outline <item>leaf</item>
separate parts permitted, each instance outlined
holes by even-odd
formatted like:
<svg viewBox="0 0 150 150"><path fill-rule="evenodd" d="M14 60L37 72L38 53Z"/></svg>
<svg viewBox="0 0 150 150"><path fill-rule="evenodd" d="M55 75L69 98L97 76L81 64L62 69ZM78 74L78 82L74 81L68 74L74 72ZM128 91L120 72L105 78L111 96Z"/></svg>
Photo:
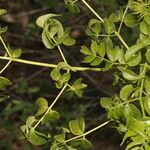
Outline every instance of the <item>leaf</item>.
<svg viewBox="0 0 150 150"><path fill-rule="evenodd" d="M132 117L137 118L142 116L140 111L139 110L135 105L131 104L126 104L124 107L124 114L126 118L128 118Z"/></svg>
<svg viewBox="0 0 150 150"><path fill-rule="evenodd" d="M85 55L92 55L92 53L86 46L82 46L80 52Z"/></svg>
<svg viewBox="0 0 150 150"><path fill-rule="evenodd" d="M144 100L144 108L149 116L150 116L150 97L148 95Z"/></svg>
<svg viewBox="0 0 150 150"><path fill-rule="evenodd" d="M95 55L97 54L98 46L97 42L96 41L92 41L91 45L91 49L94 56Z"/></svg>
<svg viewBox="0 0 150 150"><path fill-rule="evenodd" d="M66 3L67 7L71 13L75 14L76 12L76 14L80 13L80 10L73 0L65 0L65 5Z"/></svg>
<svg viewBox="0 0 150 150"><path fill-rule="evenodd" d="M126 51L125 56L125 60L128 61L133 57L134 57L137 52L143 48L148 46L149 44L150 46L150 38L146 38L148 39L144 40L140 43L132 46Z"/></svg>
<svg viewBox="0 0 150 150"><path fill-rule="evenodd" d="M50 40L46 32L47 31L43 31L42 34L42 40L44 44L46 47L46 48L51 49L53 49L55 46L55 44L53 43L51 39Z"/></svg>
<svg viewBox="0 0 150 150"><path fill-rule="evenodd" d="M5 27L0 27L0 34L2 34L6 32L8 28L7 26Z"/></svg>
<svg viewBox="0 0 150 150"><path fill-rule="evenodd" d="M39 133L34 130L31 130L29 134L28 140L34 145L43 145L47 143L48 142L46 138L43 136L40 135L42 134L37 134Z"/></svg>
<svg viewBox="0 0 150 150"><path fill-rule="evenodd" d="M118 22L120 20L120 16L118 12L118 14L116 13L111 13L109 16L109 20L111 20L113 22Z"/></svg>
<svg viewBox="0 0 150 150"><path fill-rule="evenodd" d="M150 50L149 48L146 52L146 58L149 64L150 62Z"/></svg>
<svg viewBox="0 0 150 150"><path fill-rule="evenodd" d="M71 91L76 92L74 93L80 97L82 97L83 93L83 90L88 86L86 84L82 83L80 82L82 82L82 78L78 78L80 79L77 79L68 91Z"/></svg>
<svg viewBox="0 0 150 150"><path fill-rule="evenodd" d="M59 135L55 135L54 138L57 142L62 143L66 142L65 141L65 135L63 134L57 134Z"/></svg>
<svg viewBox="0 0 150 150"><path fill-rule="evenodd" d="M10 80L4 77L0 76L0 91L2 91L6 90L6 87L11 85L12 84Z"/></svg>
<svg viewBox="0 0 150 150"><path fill-rule="evenodd" d="M106 109L110 109L112 106L112 102L111 98L106 97L102 97L100 101L100 105L104 108Z"/></svg>
<svg viewBox="0 0 150 150"><path fill-rule="evenodd" d="M107 34L111 34L115 32L115 24L109 19L105 19L103 24L105 29L105 31Z"/></svg>
<svg viewBox="0 0 150 150"><path fill-rule="evenodd" d="M85 139L80 139L74 140L71 142L71 146L74 148L81 148L83 150L88 150L92 148L92 145L87 139L83 138Z"/></svg>
<svg viewBox="0 0 150 150"><path fill-rule="evenodd" d="M36 101L36 105L38 106L38 110L36 114L34 115L37 116L42 115L48 108L48 103L46 99L42 98L38 98Z"/></svg>
<svg viewBox="0 0 150 150"><path fill-rule="evenodd" d="M131 12L130 14L126 15L124 19L124 22L126 26L130 27L134 27L138 25L138 20L135 15L134 16Z"/></svg>
<svg viewBox="0 0 150 150"><path fill-rule="evenodd" d="M102 41L104 43L106 51L109 50L113 50L113 44L111 39L109 38L103 38Z"/></svg>
<svg viewBox="0 0 150 150"><path fill-rule="evenodd" d="M130 150L132 147L132 150L134 150L133 147L136 148L133 146L137 146L142 144L142 141L138 142L140 141L134 141L130 143L129 143L126 148L126 150ZM138 149L137 150L141 147L137 147ZM135 150L136 150L136 149L135 148Z"/></svg>
<svg viewBox="0 0 150 150"><path fill-rule="evenodd" d="M104 60L102 58L98 57L97 57L89 64L92 66L96 66L100 65L100 63Z"/></svg>
<svg viewBox="0 0 150 150"><path fill-rule="evenodd" d="M63 44L67 46L71 46L75 44L75 39L74 39L69 36L67 37L66 38L63 42Z"/></svg>
<svg viewBox="0 0 150 150"><path fill-rule="evenodd" d="M69 124L70 131L75 135L82 135L84 132L85 128L85 124L84 119L80 117L80 118L73 120L70 121Z"/></svg>
<svg viewBox="0 0 150 150"><path fill-rule="evenodd" d="M122 106L116 106L113 108L113 112L115 119L118 119L116 120L121 119L124 117L124 112Z"/></svg>
<svg viewBox="0 0 150 150"><path fill-rule="evenodd" d="M150 26L144 21L143 20L140 24L140 31L144 34L149 35L150 31Z"/></svg>
<svg viewBox="0 0 150 150"><path fill-rule="evenodd" d="M36 23L39 27L44 28L45 23L49 18L59 16L61 15L55 14L46 14L44 15L43 15L39 17L38 18L36 21Z"/></svg>
<svg viewBox="0 0 150 150"><path fill-rule="evenodd" d="M56 111L54 110L50 110L44 117L42 123L42 124L46 124L48 122L54 122L60 119L60 114Z"/></svg>
<svg viewBox="0 0 150 150"><path fill-rule="evenodd" d="M20 49L13 50L9 48L9 51L11 55L11 57L16 58L20 57L22 53L22 50Z"/></svg>
<svg viewBox="0 0 150 150"><path fill-rule="evenodd" d="M86 30L86 34L90 36L94 35L92 34L98 35L100 33L101 29L101 22L99 20L95 19L91 19L88 24L88 28Z"/></svg>
<svg viewBox="0 0 150 150"><path fill-rule="evenodd" d="M85 57L83 62L86 63L90 63L94 60L96 56L92 55L87 56Z"/></svg>
<svg viewBox="0 0 150 150"><path fill-rule="evenodd" d="M116 52L118 51L116 51L117 49L112 50L114 49L107 49L106 52L107 52L107 56L109 59L110 60L114 62L117 60L117 56L118 57Z"/></svg>
<svg viewBox="0 0 150 150"><path fill-rule="evenodd" d="M138 80L142 78L143 77L136 74L132 71L128 69L122 67L118 67L118 68L122 73L123 77L128 80L134 80L132 81L137 80Z"/></svg>
<svg viewBox="0 0 150 150"><path fill-rule="evenodd" d="M99 46L98 44L98 49L97 50L98 54L102 57L104 57L106 52L105 50L105 46L103 42L100 42Z"/></svg>
<svg viewBox="0 0 150 150"><path fill-rule="evenodd" d="M7 12L8 11L4 9L0 9L0 16L5 15Z"/></svg>
<svg viewBox="0 0 150 150"><path fill-rule="evenodd" d="M26 124L29 128L32 127L33 124L37 121L34 116L29 116L27 119Z"/></svg>
<svg viewBox="0 0 150 150"><path fill-rule="evenodd" d="M147 94L149 97L150 93L150 79L147 75L145 78L145 82L144 86Z"/></svg>
<svg viewBox="0 0 150 150"><path fill-rule="evenodd" d="M124 64L125 62L124 55L124 51L123 50L119 48L118 51L117 58L119 62L119 63Z"/></svg>
<svg viewBox="0 0 150 150"><path fill-rule="evenodd" d="M144 16L144 20L149 26L150 24L150 15L148 14Z"/></svg>
<svg viewBox="0 0 150 150"><path fill-rule="evenodd" d="M129 97L133 91L133 89L134 89L132 85L127 85L123 87L120 92L120 98L124 101L128 100Z"/></svg>
<svg viewBox="0 0 150 150"><path fill-rule="evenodd" d="M142 57L140 52L138 53L130 59L127 63L129 66L134 67L132 66L137 66L140 62L142 58Z"/></svg>

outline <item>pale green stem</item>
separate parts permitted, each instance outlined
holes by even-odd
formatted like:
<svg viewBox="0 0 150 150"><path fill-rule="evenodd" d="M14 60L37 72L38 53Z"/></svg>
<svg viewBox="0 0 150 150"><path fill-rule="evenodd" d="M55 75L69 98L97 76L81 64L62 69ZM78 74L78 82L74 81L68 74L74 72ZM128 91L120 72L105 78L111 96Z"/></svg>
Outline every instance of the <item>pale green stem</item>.
<svg viewBox="0 0 150 150"><path fill-rule="evenodd" d="M84 137L89 134L101 128L111 122L109 121L106 122L96 127L91 130L90 130L83 134L78 136L76 136L65 141L65 143L67 143L71 141L79 138Z"/></svg>
<svg viewBox="0 0 150 150"><path fill-rule="evenodd" d="M67 85L64 85L64 86L59 93L53 102L49 107L47 110L38 122L37 122L33 128L34 129L41 123L45 116L52 108L58 100L60 96L61 96L65 89L66 89Z"/></svg>
<svg viewBox="0 0 150 150"><path fill-rule="evenodd" d="M52 64L39 62L31 61L22 59L14 58L7 57L3 56L0 56L0 59L3 60L11 60L13 62L17 62L25 64L39 66L51 68L55 68L58 66L54 64ZM95 68L85 67L81 67L71 66L71 70L78 71L102 71L102 69L100 68Z"/></svg>
<svg viewBox="0 0 150 150"><path fill-rule="evenodd" d="M63 60L66 64L68 64L64 55L60 46L58 44L57 47L60 53ZM53 37L53 41L55 42L56 45L58 43L56 41Z"/></svg>
<svg viewBox="0 0 150 150"><path fill-rule="evenodd" d="M119 26L118 33L120 33L123 22L126 15L127 11L129 7L127 6L124 12L123 16L121 20L121 22Z"/></svg>
<svg viewBox="0 0 150 150"><path fill-rule="evenodd" d="M11 55L4 41L0 35L0 40L4 47L9 56L11 56Z"/></svg>
<svg viewBox="0 0 150 150"><path fill-rule="evenodd" d="M105 22L104 21L96 11L84 0L81 1L91 10L91 11L101 22Z"/></svg>
<svg viewBox="0 0 150 150"><path fill-rule="evenodd" d="M141 98L137 97L139 98L132 99L119 104L120 105L122 105L133 102L137 101ZM144 98L146 97L142 97L142 99Z"/></svg>
<svg viewBox="0 0 150 150"><path fill-rule="evenodd" d="M2 74L9 65L11 62L11 60L9 60L7 64L2 68L4 69L1 69L0 74Z"/></svg>
<svg viewBox="0 0 150 150"><path fill-rule="evenodd" d="M147 116L145 114L144 107L142 99L142 97L144 86L145 76L147 68L147 64L146 62L143 68L143 71L142 71L144 78L141 79L141 83L140 92L139 99L140 103L143 116L143 117Z"/></svg>
<svg viewBox="0 0 150 150"><path fill-rule="evenodd" d="M115 34L119 39L124 46L128 51L129 47L123 39L120 34L116 31L115 30Z"/></svg>

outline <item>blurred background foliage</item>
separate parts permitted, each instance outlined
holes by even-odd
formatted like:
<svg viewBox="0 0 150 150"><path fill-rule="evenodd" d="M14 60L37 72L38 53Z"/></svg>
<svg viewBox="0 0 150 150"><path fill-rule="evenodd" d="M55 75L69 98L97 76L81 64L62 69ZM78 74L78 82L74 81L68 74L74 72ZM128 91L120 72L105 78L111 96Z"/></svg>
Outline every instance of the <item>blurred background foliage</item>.
<svg viewBox="0 0 150 150"><path fill-rule="evenodd" d="M89 19L93 17L93 16L83 4L79 2L79 6L81 9L81 13L76 15L70 14L65 5L63 0L0 0L1 8L4 8L8 10L8 14L1 18L1 25L8 25L8 32L4 35L7 42L14 48L23 48L23 53L22 58L44 62L52 62L57 64L61 59L61 58L57 50L49 51L42 45L40 34L40 30L35 23L36 18L41 15L47 13L52 13L63 14L59 19L63 24L63 25L71 28L71 35L77 40L77 44L71 48L63 47L62 48L67 58L69 63L77 66L81 64L82 55L78 52L83 43L88 43L89 39L86 38L84 31L87 25ZM10 99L0 105L0 149L7 150L43 150L49 149L47 146L43 147L33 147L27 142L23 140L19 128L25 121L27 116L32 115L36 109L34 102L38 97L44 97L48 99L50 104L58 92L55 88L54 84L51 80L49 74L51 70L47 68L43 68L14 63L6 70L5 75L13 82L13 86L6 92L10 93ZM97 124L97 121L103 121L105 114L103 109L99 105L99 98L103 96L110 96L116 92L117 88L112 86L112 77L110 74L102 73L82 72L77 75L84 78L84 83L88 83L88 87L82 99L70 94L66 94L62 96L56 109L62 114L61 120L57 123L63 122L66 123L72 118L81 115L85 117L87 123L86 126L88 130ZM115 129L108 129L103 128L102 130L98 131L94 134L90 135L90 140L94 142L93 150L119 150L120 135L118 135ZM127 2L127 0L89 0L90 5L103 17L107 16L111 13L120 10ZM136 29L125 29L122 33L128 42L132 44L135 40L138 34ZM2 47L0 44L1 49L0 53L3 54ZM2 66L4 62L0 62L0 66Z"/></svg>

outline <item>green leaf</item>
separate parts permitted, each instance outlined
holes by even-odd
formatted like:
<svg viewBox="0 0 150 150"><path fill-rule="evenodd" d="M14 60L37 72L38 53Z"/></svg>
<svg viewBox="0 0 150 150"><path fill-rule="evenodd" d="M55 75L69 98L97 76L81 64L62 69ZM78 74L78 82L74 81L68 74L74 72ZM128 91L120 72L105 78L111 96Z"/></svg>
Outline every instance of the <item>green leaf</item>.
<svg viewBox="0 0 150 150"><path fill-rule="evenodd" d="M138 150L138 149L142 149L140 147L135 147L135 146L141 145L142 144L142 141L139 142L139 141L134 141L128 144L126 148L126 150L131 150L132 147L132 150ZM133 147L134 147L134 148ZM135 148L135 149L134 149Z"/></svg>
<svg viewBox="0 0 150 150"><path fill-rule="evenodd" d="M98 57L97 57L89 64L92 66L96 66L100 65L100 63L104 60L102 58Z"/></svg>
<svg viewBox="0 0 150 150"><path fill-rule="evenodd" d="M85 57L83 62L86 63L90 63L94 60L96 56L92 55L87 56Z"/></svg>
<svg viewBox="0 0 150 150"><path fill-rule="evenodd" d="M118 12L118 14L116 13L111 13L109 16L109 20L111 20L113 22L118 22L120 20L120 16Z"/></svg>
<svg viewBox="0 0 150 150"><path fill-rule="evenodd" d="M92 145L87 139L83 138L85 139L80 139L74 140L71 142L71 146L74 148L78 148L76 149L81 148L83 150L88 150L92 148Z"/></svg>
<svg viewBox="0 0 150 150"><path fill-rule="evenodd" d="M105 62L105 67L101 70L103 71L107 71L111 69L112 69L113 65L113 63L107 62Z"/></svg>
<svg viewBox="0 0 150 150"><path fill-rule="evenodd" d="M144 87L148 96L150 95L150 79L147 75L145 78L145 82Z"/></svg>
<svg viewBox="0 0 150 150"><path fill-rule="evenodd" d="M98 46L97 42L96 41L92 41L91 45L91 49L94 56L95 55L97 54Z"/></svg>
<svg viewBox="0 0 150 150"><path fill-rule="evenodd" d="M106 52L104 43L102 42L100 42L99 46L98 44L98 49L97 50L98 54L102 57L104 57Z"/></svg>
<svg viewBox="0 0 150 150"><path fill-rule="evenodd" d="M0 16L5 15L7 12L8 11L4 9L0 9Z"/></svg>
<svg viewBox="0 0 150 150"><path fill-rule="evenodd" d="M8 28L6 27L0 27L0 34L2 34L6 32Z"/></svg>
<svg viewBox="0 0 150 150"><path fill-rule="evenodd" d="M36 21L36 23L39 27L44 28L45 22L49 19L53 17L59 16L61 15L55 14L47 14L43 15L39 17L38 18Z"/></svg>
<svg viewBox="0 0 150 150"><path fill-rule="evenodd" d="M86 46L82 46L80 52L84 54L85 55L92 55L92 53Z"/></svg>
<svg viewBox="0 0 150 150"><path fill-rule="evenodd" d="M132 85L127 85L123 87L120 92L120 98L124 101L128 100L129 97L133 91L133 89L134 89Z"/></svg>
<svg viewBox="0 0 150 150"><path fill-rule="evenodd" d="M106 51L109 50L113 50L113 44L111 39L109 38L103 38L102 41L104 43Z"/></svg>
<svg viewBox="0 0 150 150"><path fill-rule="evenodd" d="M134 67L132 66L137 66L140 62L142 58L142 57L140 52L138 53L130 59L127 63L129 66Z"/></svg>
<svg viewBox="0 0 150 150"><path fill-rule="evenodd" d="M124 112L122 106L116 106L113 108L113 112L115 119L118 119L116 120L121 119L124 117Z"/></svg>
<svg viewBox="0 0 150 150"><path fill-rule="evenodd" d="M150 15L148 14L144 16L144 20L149 26L150 24Z"/></svg>
<svg viewBox="0 0 150 150"><path fill-rule="evenodd" d="M46 138L44 136L40 136L42 135L40 134L34 130L31 130L29 134L28 140L34 145L43 145L47 143L48 142Z"/></svg>
<svg viewBox="0 0 150 150"><path fill-rule="evenodd" d="M131 104L126 104L124 107L124 114L126 118L128 118L132 117L137 118L142 116L140 111L135 105Z"/></svg>
<svg viewBox="0 0 150 150"><path fill-rule="evenodd" d="M63 44L67 46L71 46L75 44L75 39L74 39L69 36L67 37L66 38L63 42Z"/></svg>
<svg viewBox="0 0 150 150"><path fill-rule="evenodd" d="M52 70L50 74L51 78L55 81L59 81L61 77L61 75L58 69L56 68Z"/></svg>
<svg viewBox="0 0 150 150"><path fill-rule="evenodd" d="M42 124L46 124L48 122L54 122L60 119L60 114L56 111L54 110L50 110L44 117L42 123Z"/></svg>
<svg viewBox="0 0 150 150"><path fill-rule="evenodd" d="M33 124L37 121L34 116L29 116L27 119L26 124L29 128L32 127Z"/></svg>
<svg viewBox="0 0 150 150"><path fill-rule="evenodd" d="M83 90L88 86L86 84L82 83L82 78L79 78L79 79L74 82L74 83L68 91L71 91L76 92L74 93L80 97L82 97L83 93Z"/></svg>
<svg viewBox="0 0 150 150"><path fill-rule="evenodd" d="M150 50L149 48L146 52L146 58L149 64L150 62Z"/></svg>
<svg viewBox="0 0 150 150"><path fill-rule="evenodd" d="M148 95L144 100L144 107L148 115L150 116L150 97Z"/></svg>
<svg viewBox="0 0 150 150"><path fill-rule="evenodd" d="M149 35L150 31L150 27L147 23L143 21L143 22L140 23L140 31L144 34Z"/></svg>
<svg viewBox="0 0 150 150"><path fill-rule="evenodd" d="M57 134L59 135L55 135L54 138L57 142L62 143L66 142L65 141L65 135L63 134Z"/></svg>
<svg viewBox="0 0 150 150"><path fill-rule="evenodd" d="M116 48L118 48L117 53L117 58L120 63L123 64L125 63L124 55L124 51L118 47Z"/></svg>
<svg viewBox="0 0 150 150"><path fill-rule="evenodd" d="M42 98L38 98L36 101L36 105L38 106L38 110L36 114L34 115L37 116L42 115L48 108L48 103L46 99Z"/></svg>
<svg viewBox="0 0 150 150"><path fill-rule="evenodd" d="M2 91L6 90L6 87L11 85L12 84L10 80L4 77L0 76L0 91Z"/></svg>
<svg viewBox="0 0 150 150"><path fill-rule="evenodd" d="M66 4L68 9L69 9L70 12L74 14L74 13L78 13L76 14L80 13L80 10L73 0L65 0L65 4Z"/></svg>
<svg viewBox="0 0 150 150"><path fill-rule="evenodd" d="M62 81L63 83L67 83L69 81L71 77L70 73L64 73L62 76Z"/></svg>
<svg viewBox="0 0 150 150"><path fill-rule="evenodd" d="M46 32L47 31L43 31L42 34L42 40L44 44L46 47L46 48L51 49L52 49L56 46L55 45L49 37Z"/></svg>
<svg viewBox="0 0 150 150"><path fill-rule="evenodd" d="M100 105L104 108L106 109L110 109L112 106L112 102L111 98L107 97L102 97L100 101Z"/></svg>
<svg viewBox="0 0 150 150"><path fill-rule="evenodd" d="M134 80L132 81L137 80L138 80L142 78L143 77L136 74L132 71L128 69L122 67L118 67L118 68L122 73L123 77L128 80Z"/></svg>
<svg viewBox="0 0 150 150"><path fill-rule="evenodd" d="M9 48L9 51L11 55L11 57L16 58L20 57L22 53L22 50L20 49L13 50Z"/></svg>
<svg viewBox="0 0 150 150"><path fill-rule="evenodd" d="M104 21L103 26L104 24L105 31L107 34L111 34L115 32L115 25L111 20L106 18Z"/></svg>
<svg viewBox="0 0 150 150"><path fill-rule="evenodd" d="M107 54L107 56L109 59L110 60L114 62L117 60L118 54L117 56L118 52L118 49L119 51L118 47L113 48L115 49L108 49L106 50Z"/></svg>
<svg viewBox="0 0 150 150"><path fill-rule="evenodd" d="M88 24L88 28L86 30L86 34L90 36L94 35L92 34L98 35L100 33L101 29L101 22L99 20L95 19L91 19Z"/></svg>
<svg viewBox="0 0 150 150"><path fill-rule="evenodd" d="M84 132L85 128L85 124L84 119L80 117L80 118L73 120L72 119L69 123L70 131L75 135L82 135Z"/></svg>
<svg viewBox="0 0 150 150"><path fill-rule="evenodd" d="M125 16L124 21L125 25L129 27L134 27L138 25L138 20L135 15L131 14L129 14Z"/></svg>
<svg viewBox="0 0 150 150"><path fill-rule="evenodd" d="M150 46L150 38L146 38L148 39L142 41L142 42L132 46L126 51L125 56L125 60L128 61L133 57L134 57L137 52L143 48L148 46L149 44Z"/></svg>

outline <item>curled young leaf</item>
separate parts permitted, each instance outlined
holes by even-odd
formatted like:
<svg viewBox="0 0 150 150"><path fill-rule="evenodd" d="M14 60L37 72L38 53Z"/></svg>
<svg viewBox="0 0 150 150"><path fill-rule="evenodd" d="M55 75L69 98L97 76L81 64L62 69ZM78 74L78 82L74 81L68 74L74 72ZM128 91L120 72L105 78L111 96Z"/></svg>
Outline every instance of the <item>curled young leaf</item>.
<svg viewBox="0 0 150 150"><path fill-rule="evenodd" d="M38 110L36 114L34 115L37 116L41 115L47 110L48 106L48 103L46 99L42 98L38 98L36 101L36 105L38 106Z"/></svg>

